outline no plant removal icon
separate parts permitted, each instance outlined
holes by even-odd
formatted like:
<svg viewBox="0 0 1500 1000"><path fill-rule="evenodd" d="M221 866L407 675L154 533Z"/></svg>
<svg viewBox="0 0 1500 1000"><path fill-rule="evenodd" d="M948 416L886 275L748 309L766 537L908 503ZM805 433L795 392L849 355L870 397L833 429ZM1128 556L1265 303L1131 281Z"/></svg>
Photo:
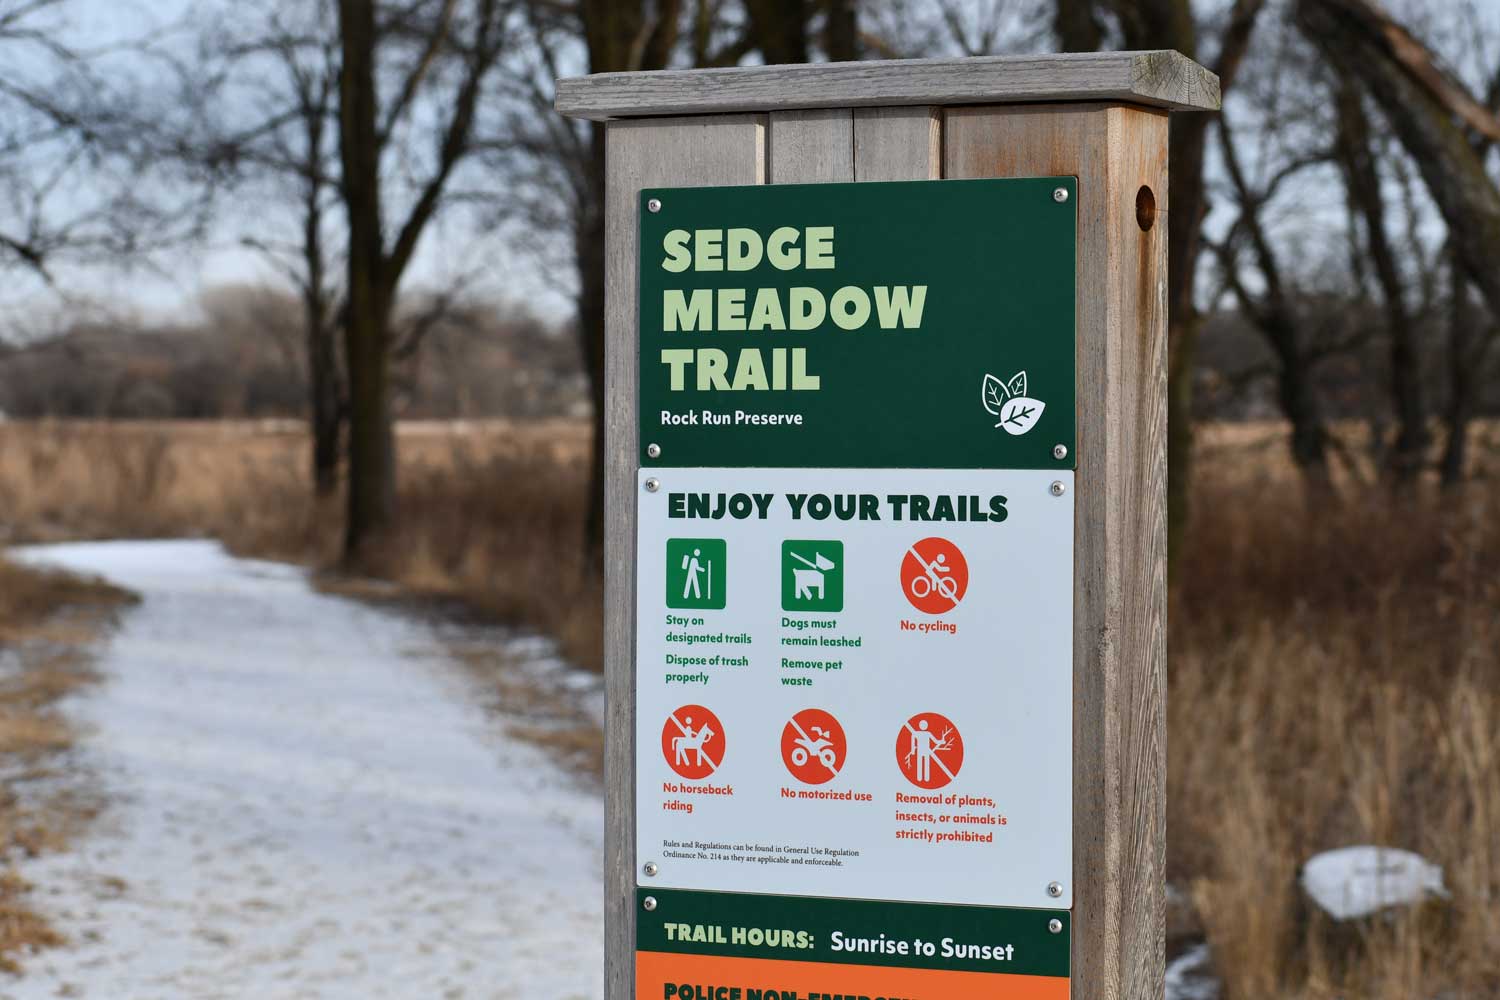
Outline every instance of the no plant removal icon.
<svg viewBox="0 0 1500 1000"><path fill-rule="evenodd" d="M925 712L911 717L897 734L896 747L897 759L903 773L912 784L927 790L942 788L956 779L964 761L964 743L957 728L946 716L933 712Z"/></svg>

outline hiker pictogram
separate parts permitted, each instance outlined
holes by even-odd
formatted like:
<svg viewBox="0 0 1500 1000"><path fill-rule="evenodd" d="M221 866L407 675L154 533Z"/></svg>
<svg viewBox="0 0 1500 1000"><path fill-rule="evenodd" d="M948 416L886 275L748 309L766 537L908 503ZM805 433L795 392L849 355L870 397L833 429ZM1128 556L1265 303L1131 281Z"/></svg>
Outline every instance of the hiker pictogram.
<svg viewBox="0 0 1500 1000"><path fill-rule="evenodd" d="M781 740L781 748L783 759L790 773L805 784L822 784L835 777L845 762L847 746L844 730L836 718L822 709L806 709L793 716L784 728Z"/></svg>
<svg viewBox="0 0 1500 1000"><path fill-rule="evenodd" d="M945 538L930 537L916 542L908 548L901 566L901 581L903 592L911 604L922 613L937 615L951 611L964 598L969 578L967 562L959 548Z"/></svg>
<svg viewBox="0 0 1500 1000"><path fill-rule="evenodd" d="M713 712L701 705L685 705L670 714L664 725L662 735L662 750L669 766L681 777L691 780L707 778L715 772L723 761L725 746L724 726Z"/></svg>
<svg viewBox="0 0 1500 1000"><path fill-rule="evenodd" d="M723 609L726 605L726 542L722 539L691 538L687 539L672 538L667 540L666 557L666 605L671 608L684 609Z"/></svg>
<svg viewBox="0 0 1500 1000"><path fill-rule="evenodd" d="M844 547L841 541L821 540L787 540L782 543L782 609L790 611L812 611L835 612L843 610Z"/></svg>
<svg viewBox="0 0 1500 1000"><path fill-rule="evenodd" d="M928 712L915 715L904 724L897 737L896 746L897 759L903 773L914 785L929 790L943 787L955 779L963 763L964 752L962 739L956 726L944 716L937 713Z"/></svg>

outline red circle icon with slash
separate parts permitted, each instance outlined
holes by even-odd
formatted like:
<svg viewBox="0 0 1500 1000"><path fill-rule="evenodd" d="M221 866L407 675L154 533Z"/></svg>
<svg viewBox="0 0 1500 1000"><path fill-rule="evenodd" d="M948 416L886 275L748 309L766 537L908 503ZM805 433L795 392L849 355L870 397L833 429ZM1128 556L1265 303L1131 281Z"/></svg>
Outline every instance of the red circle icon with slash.
<svg viewBox="0 0 1500 1000"><path fill-rule="evenodd" d="M969 580L969 572L966 559L960 549L949 540L939 537L928 537L914 543L907 550L901 566L901 582L904 595L917 610L927 614L940 615L952 610L964 598Z"/></svg>
<svg viewBox="0 0 1500 1000"><path fill-rule="evenodd" d="M822 784L836 776L846 759L847 743L843 728L836 718L822 709L806 709L793 716L784 728L781 740L781 749L784 762L792 775L806 784Z"/></svg>
<svg viewBox="0 0 1500 1000"><path fill-rule="evenodd" d="M685 779L696 780L707 778L715 772L723 761L726 739L723 724L713 712L700 705L685 705L670 714L664 725L662 733L662 749L667 762L674 772Z"/></svg>
<svg viewBox="0 0 1500 1000"><path fill-rule="evenodd" d="M904 724L896 739L896 756L904 776L918 787L930 790L944 787L956 778L962 766L964 755L963 741L956 726L943 715L931 712L914 715Z"/></svg>

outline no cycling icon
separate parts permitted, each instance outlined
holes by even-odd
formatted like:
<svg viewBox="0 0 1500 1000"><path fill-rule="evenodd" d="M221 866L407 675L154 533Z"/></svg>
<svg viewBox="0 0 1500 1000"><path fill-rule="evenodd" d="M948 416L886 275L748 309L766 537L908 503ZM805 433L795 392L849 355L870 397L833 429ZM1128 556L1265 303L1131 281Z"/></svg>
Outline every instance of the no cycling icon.
<svg viewBox="0 0 1500 1000"><path fill-rule="evenodd" d="M902 562L900 575L903 594L918 611L931 615L939 615L953 610L966 594L969 578L967 562L961 550L949 540L939 537L928 537L914 543L907 550Z"/></svg>

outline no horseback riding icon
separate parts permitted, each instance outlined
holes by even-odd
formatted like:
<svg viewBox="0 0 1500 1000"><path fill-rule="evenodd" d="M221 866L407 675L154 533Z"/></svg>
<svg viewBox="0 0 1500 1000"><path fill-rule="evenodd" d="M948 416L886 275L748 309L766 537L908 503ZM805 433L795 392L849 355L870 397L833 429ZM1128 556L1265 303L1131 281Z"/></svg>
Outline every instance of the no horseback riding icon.
<svg viewBox="0 0 1500 1000"><path fill-rule="evenodd" d="M685 705L670 714L665 722L662 733L662 750L668 764L674 772L685 779L698 780L711 776L722 763L725 750L725 736L723 724L713 712L700 705Z"/></svg>

